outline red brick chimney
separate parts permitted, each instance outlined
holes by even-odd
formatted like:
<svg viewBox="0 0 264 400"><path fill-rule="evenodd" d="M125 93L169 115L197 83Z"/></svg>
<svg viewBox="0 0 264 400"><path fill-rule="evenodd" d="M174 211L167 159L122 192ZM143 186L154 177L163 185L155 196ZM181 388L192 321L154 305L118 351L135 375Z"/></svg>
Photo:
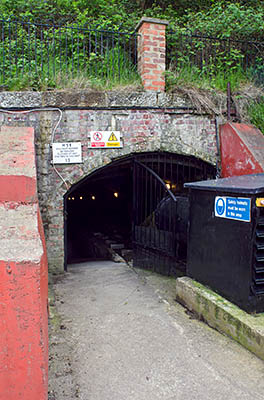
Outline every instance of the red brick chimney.
<svg viewBox="0 0 264 400"><path fill-rule="evenodd" d="M138 40L138 71L141 77L143 85L145 90L158 91L165 92L165 76L164 78L165 66L166 40L165 35L166 27L169 23L167 21L153 18L143 17L140 21L136 28L139 35Z"/></svg>

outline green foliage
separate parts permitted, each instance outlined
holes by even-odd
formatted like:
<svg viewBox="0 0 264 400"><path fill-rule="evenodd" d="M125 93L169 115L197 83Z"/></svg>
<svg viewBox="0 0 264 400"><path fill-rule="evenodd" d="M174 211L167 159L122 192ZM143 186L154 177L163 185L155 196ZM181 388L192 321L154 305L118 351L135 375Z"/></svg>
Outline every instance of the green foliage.
<svg viewBox="0 0 264 400"><path fill-rule="evenodd" d="M247 4L240 4L239 2L223 1L212 1L211 8L197 12L190 12L185 16L184 21L191 31L198 31L205 34L212 35L224 38L229 38L229 37L242 39L263 39L264 35L264 11L263 4L260 2L252 2L251 6L248 1ZM252 5L255 3L255 7Z"/></svg>
<svg viewBox="0 0 264 400"><path fill-rule="evenodd" d="M0 11L2 18L7 19L13 16L20 19L35 21L53 21L57 24L76 23L81 25L86 24L99 25L103 28L109 26L116 30L121 24L126 29L133 29L135 25L135 20L141 17L138 13L139 10L136 4L125 1L109 0L72 0L41 0L37 2L34 0L2 0L0 3Z"/></svg>
<svg viewBox="0 0 264 400"><path fill-rule="evenodd" d="M246 51L239 43L230 40L222 39L214 39L198 35L186 34L178 31L169 35L168 36L170 65L168 66L170 71L167 75L167 88L171 88L176 85L181 86L183 85L188 86L192 85L197 87L213 88L225 91L229 81L234 90L247 81L253 81L254 77L258 77L263 81L263 57L256 57L255 52L256 48L246 47Z"/></svg>
<svg viewBox="0 0 264 400"><path fill-rule="evenodd" d="M264 3L258 0L198 0L194 2L186 0L40 0L1 0L0 5L0 12L3 19L15 17L27 21L53 21L58 25L75 24L76 27L86 25L116 32L120 29L131 33L142 16L165 19L170 22L169 30L176 30L176 34L168 36L170 64L167 76L167 85L187 83L191 84L200 81L200 85L204 85L225 90L227 80L232 82L232 87L236 87L246 79L254 79L259 82L264 80L263 46L256 50L252 57L252 65L247 66L247 74L244 67L245 54L241 44L232 45L227 52L217 40L210 40L210 46L198 38L190 42L189 36L183 37L182 34L198 33L226 39L264 40ZM27 28L19 25L12 33L11 39L7 40L10 26L0 27L6 38L0 42L0 84L6 85L11 89L22 89L28 87L34 89L60 87L67 84L67 76L71 78L71 82L75 82L78 77L83 81L87 80L93 85L115 85L119 82L140 82L135 68L121 46L115 43L110 51L99 52L94 48L87 55L87 51L79 51L79 40L84 41L83 33L78 33L78 29L72 30L71 38L64 29L56 29L55 33L59 39L52 40L53 30L46 28L41 32L40 27L29 33L30 44L25 44L23 37ZM42 45L41 35L43 34L45 45Z"/></svg>
<svg viewBox="0 0 264 400"><path fill-rule="evenodd" d="M122 24L123 30L133 30L140 18L144 15L151 17L166 19L170 21L171 27L186 28L208 34L224 37L251 38L253 37L263 39L264 35L264 7L263 2L256 0L237 0L233 1L219 0L198 0L194 2L187 0L91 0L41 0L37 2L33 0L1 0L0 5L0 11L2 18L8 18L12 16L32 20L53 20L57 23L65 24L75 22L81 24L96 24L102 27L108 26L115 30Z"/></svg>
<svg viewBox="0 0 264 400"><path fill-rule="evenodd" d="M41 24L32 24L14 21L3 22L1 28L2 40L0 44L0 85L6 87L10 90L21 90L26 89L41 90L68 85L68 81L75 82L77 78L83 82L85 78L89 85L107 87L119 84L129 84L140 81L135 66L132 62L131 55L135 38L130 39L130 35L121 35L117 32L104 32L86 28L82 29L77 24L69 28L47 25L43 28Z"/></svg>
<svg viewBox="0 0 264 400"><path fill-rule="evenodd" d="M124 51L119 47L115 47L112 49L102 57L95 56L91 66L94 73L94 79L98 78L102 81L110 82L114 85L119 83L122 84L127 84L135 82L140 80L136 68L129 59Z"/></svg>
<svg viewBox="0 0 264 400"><path fill-rule="evenodd" d="M224 71L218 70L213 74L208 72L206 68L202 71L196 66L191 65L187 65L176 71L166 71L165 75L166 77L166 90L172 90L176 87L194 87L206 89L214 89L226 92L227 83L230 82L232 89L235 90L239 88L244 84L250 80L250 77L246 75L244 71L240 69L233 70L228 73Z"/></svg>
<svg viewBox="0 0 264 400"><path fill-rule="evenodd" d="M251 104L248 110L248 115L249 113L251 123L254 125L264 134L264 98L262 98L262 100L260 102Z"/></svg>
<svg viewBox="0 0 264 400"><path fill-rule="evenodd" d="M0 85L10 90L45 90L55 88L68 88L76 86L80 88L89 87L105 88L109 89L119 85L140 85L140 79L136 70L136 66L132 62L127 53L126 49L118 44L113 48L108 49L105 53L98 53L92 52L86 53L80 50L80 46L76 41L69 44L66 51L64 40L67 38L61 34L60 41L53 40L48 46L44 46L40 39L35 37L35 33L32 33L32 39L26 47L26 51L21 54L21 48L17 40L12 40L7 43L0 43L0 57L5 53L5 60L2 59L0 63Z"/></svg>

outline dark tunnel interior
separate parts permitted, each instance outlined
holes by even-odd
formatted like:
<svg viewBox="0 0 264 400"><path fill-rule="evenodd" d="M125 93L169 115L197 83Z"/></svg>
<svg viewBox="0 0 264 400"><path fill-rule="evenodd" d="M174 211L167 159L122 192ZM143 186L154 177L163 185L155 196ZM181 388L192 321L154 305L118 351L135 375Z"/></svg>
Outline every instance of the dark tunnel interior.
<svg viewBox="0 0 264 400"><path fill-rule="evenodd" d="M131 248L132 212L132 172L131 161L117 166L110 166L90 177L74 190L65 198L65 202L67 218L67 263L78 262L94 259L105 259L109 258L109 254L103 243L103 239L113 239L124 244L127 249Z"/></svg>

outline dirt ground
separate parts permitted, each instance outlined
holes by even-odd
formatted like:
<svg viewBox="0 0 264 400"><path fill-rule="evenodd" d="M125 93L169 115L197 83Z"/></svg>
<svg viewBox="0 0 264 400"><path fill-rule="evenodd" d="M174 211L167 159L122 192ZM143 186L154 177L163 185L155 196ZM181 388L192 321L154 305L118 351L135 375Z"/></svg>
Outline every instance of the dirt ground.
<svg viewBox="0 0 264 400"><path fill-rule="evenodd" d="M145 271L133 269L124 263L105 261L71 265L65 276L55 281L50 294L50 343L49 400L70 400L74 399L93 400L185 400L189 399L200 400L264 400L264 363L235 342L213 330L187 313L185 309L175 301L175 280Z"/></svg>

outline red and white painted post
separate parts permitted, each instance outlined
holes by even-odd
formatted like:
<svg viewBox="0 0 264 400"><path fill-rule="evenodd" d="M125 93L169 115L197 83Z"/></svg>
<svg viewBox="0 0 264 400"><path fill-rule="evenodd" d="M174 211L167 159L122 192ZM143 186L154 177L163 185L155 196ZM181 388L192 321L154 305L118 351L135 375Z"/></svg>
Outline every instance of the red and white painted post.
<svg viewBox="0 0 264 400"><path fill-rule="evenodd" d="M138 40L138 71L141 77L143 85L145 90L165 92L165 78L164 74L165 70L166 54L166 40L165 33L168 23L167 21L153 18L143 17L140 21L136 28L139 35Z"/></svg>
<svg viewBox="0 0 264 400"><path fill-rule="evenodd" d="M34 129L25 127L6 127L2 126L0 130L1 155L0 160L0 400L47 400L48 394L48 323L47 319L48 281L48 273L44 234L38 205L34 137Z"/></svg>

